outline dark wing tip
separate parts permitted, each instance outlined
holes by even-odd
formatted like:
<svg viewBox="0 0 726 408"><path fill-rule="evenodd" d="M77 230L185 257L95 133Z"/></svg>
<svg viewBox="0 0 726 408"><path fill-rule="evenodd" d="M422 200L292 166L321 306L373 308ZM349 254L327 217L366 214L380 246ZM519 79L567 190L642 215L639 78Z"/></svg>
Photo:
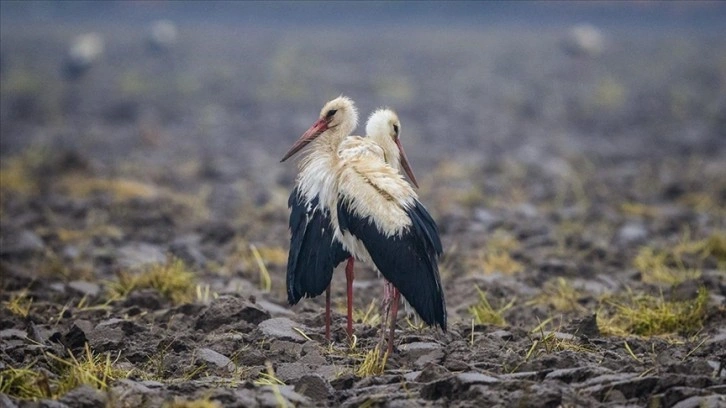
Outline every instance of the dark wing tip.
<svg viewBox="0 0 726 408"><path fill-rule="evenodd" d="M412 225L394 236L387 236L379 230L370 218L363 218L349 209L348 203L341 198L338 203L338 215L339 225L342 230L348 231L363 242L374 263L383 276L397 288L426 324L430 326L439 325L446 332L446 314L445 299L440 280L437 262L440 245L435 225L431 219L421 214L417 208L420 204L407 210Z"/></svg>
<svg viewBox="0 0 726 408"><path fill-rule="evenodd" d="M308 204L295 188L290 197L289 204L291 210L290 223L291 241L288 259L286 280L288 297L288 302L291 306L297 303L304 297L315 297L321 294L330 284L335 267L341 262L350 256L335 238L329 215L319 208L317 196Z"/></svg>

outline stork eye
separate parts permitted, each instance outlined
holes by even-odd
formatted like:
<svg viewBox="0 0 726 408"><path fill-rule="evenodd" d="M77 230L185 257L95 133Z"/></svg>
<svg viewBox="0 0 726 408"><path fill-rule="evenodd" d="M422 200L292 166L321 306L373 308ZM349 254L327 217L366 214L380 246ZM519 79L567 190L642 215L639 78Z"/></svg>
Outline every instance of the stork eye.
<svg viewBox="0 0 726 408"><path fill-rule="evenodd" d="M326 118L330 119L337 111L336 109L330 109L326 114Z"/></svg>
<svg viewBox="0 0 726 408"><path fill-rule="evenodd" d="M398 136L399 132L399 128L398 125L394 124L393 127L395 135Z"/></svg>

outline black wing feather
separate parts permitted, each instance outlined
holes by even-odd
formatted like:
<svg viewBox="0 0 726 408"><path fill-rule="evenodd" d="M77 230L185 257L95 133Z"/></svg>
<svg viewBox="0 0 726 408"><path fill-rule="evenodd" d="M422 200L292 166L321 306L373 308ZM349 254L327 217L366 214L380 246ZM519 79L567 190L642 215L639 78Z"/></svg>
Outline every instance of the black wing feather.
<svg viewBox="0 0 726 408"><path fill-rule="evenodd" d="M306 202L296 187L291 194L288 203L291 210L289 225L291 233L291 241L287 269L287 281L288 301L291 305L297 303L302 297L314 297L319 295L329 286L335 267L350 256L334 237L330 216L318 205L319 201L316 196L310 203Z"/></svg>
<svg viewBox="0 0 726 408"><path fill-rule="evenodd" d="M347 201L340 196L337 208L340 230L348 231L363 242L374 263L384 277L394 285L417 312L424 322L430 325L438 324L445 332L447 327L445 300L440 281L437 258L443 252L436 224L420 202L416 201L414 206L406 210L413 224L398 235L388 237L379 230L372 219L362 217L350 210Z"/></svg>

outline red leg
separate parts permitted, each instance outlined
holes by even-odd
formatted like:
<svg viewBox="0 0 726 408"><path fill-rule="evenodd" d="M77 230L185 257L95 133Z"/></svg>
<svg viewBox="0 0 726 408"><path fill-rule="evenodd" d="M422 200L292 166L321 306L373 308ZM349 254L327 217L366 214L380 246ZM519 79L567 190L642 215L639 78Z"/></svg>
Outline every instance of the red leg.
<svg viewBox="0 0 726 408"><path fill-rule="evenodd" d="M353 292L354 270L354 259L352 256L348 258L348 260L346 267L347 294L347 330L348 338L352 340L353 330L352 324L353 320L352 312L353 310Z"/></svg>
<svg viewBox="0 0 726 408"><path fill-rule="evenodd" d="M393 300L395 293L394 294L395 289L391 283L384 279L384 292L380 310L381 320L380 338L379 339L378 346L381 351L383 350L383 344L385 340L386 336L386 331L388 324L388 319L389 317L391 304Z"/></svg>
<svg viewBox="0 0 726 408"><path fill-rule="evenodd" d="M330 341L330 336L331 314L331 289L330 284L326 290L326 299L325 322L325 334L326 340Z"/></svg>
<svg viewBox="0 0 726 408"><path fill-rule="evenodd" d="M393 345L394 333L396 325L398 308L400 300L400 292L394 288L394 292L391 313L391 319L390 330L388 340L388 354L391 355L393 351Z"/></svg>

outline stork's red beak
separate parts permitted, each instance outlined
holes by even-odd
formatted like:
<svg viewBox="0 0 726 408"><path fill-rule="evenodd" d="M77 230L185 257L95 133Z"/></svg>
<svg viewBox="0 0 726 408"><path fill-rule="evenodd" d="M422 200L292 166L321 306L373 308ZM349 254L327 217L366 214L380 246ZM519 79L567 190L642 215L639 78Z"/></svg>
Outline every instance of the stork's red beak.
<svg viewBox="0 0 726 408"><path fill-rule="evenodd" d="M325 131L328 129L328 124L323 117L321 118L313 124L294 144L281 160L283 162L292 156L299 151Z"/></svg>
<svg viewBox="0 0 726 408"><path fill-rule="evenodd" d="M412 170L410 166L406 155L399 138L396 138L395 141L398 148L400 152L400 163L404 170L415 187L419 189L419 186Z"/></svg>

